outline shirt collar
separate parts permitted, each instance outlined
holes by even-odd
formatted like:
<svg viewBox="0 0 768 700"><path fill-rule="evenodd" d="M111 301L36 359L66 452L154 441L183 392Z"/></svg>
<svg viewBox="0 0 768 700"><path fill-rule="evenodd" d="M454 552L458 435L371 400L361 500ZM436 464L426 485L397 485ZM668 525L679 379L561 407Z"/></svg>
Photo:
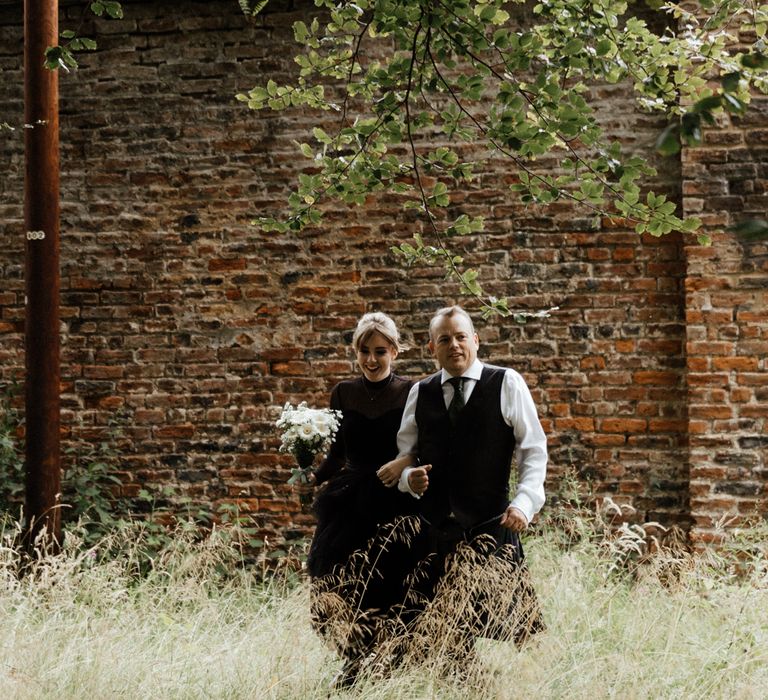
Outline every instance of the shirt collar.
<svg viewBox="0 0 768 700"><path fill-rule="evenodd" d="M482 362L476 358L472 365L461 375L464 378L478 381L481 377L483 368ZM445 369L441 369L441 384L443 384L449 380L452 376Z"/></svg>

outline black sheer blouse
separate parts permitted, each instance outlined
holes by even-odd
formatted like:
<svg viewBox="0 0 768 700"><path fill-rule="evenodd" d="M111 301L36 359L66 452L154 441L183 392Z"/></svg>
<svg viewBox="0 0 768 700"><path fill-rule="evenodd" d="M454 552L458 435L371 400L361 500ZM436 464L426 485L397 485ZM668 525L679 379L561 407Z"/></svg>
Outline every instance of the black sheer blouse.
<svg viewBox="0 0 768 700"><path fill-rule="evenodd" d="M336 385L331 393L330 408L343 411L341 425L328 455L315 472L317 484L327 481L344 467L354 470L376 471L380 466L396 457L398 452L396 438L407 397L413 382L405 378L393 374L380 382L370 382L362 376L352 380L345 380Z"/></svg>

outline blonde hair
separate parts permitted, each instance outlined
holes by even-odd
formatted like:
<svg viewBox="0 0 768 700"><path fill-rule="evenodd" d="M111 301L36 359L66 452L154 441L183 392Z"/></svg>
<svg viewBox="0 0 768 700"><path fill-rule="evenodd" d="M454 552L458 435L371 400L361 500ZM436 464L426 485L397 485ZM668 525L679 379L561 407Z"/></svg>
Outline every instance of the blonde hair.
<svg viewBox="0 0 768 700"><path fill-rule="evenodd" d="M474 334L476 333L473 322L469 314L461 307L455 304L454 306L444 307L435 312L429 324L429 333L430 339L433 339L433 331L434 327L442 318L447 317L449 318L455 315L462 316L468 320L471 332Z"/></svg>
<svg viewBox="0 0 768 700"><path fill-rule="evenodd" d="M361 346L373 333L378 332L391 344L393 348L399 352L402 348L397 327L392 318L381 312L371 312L362 316L358 323L353 335L352 342L352 346L357 353Z"/></svg>

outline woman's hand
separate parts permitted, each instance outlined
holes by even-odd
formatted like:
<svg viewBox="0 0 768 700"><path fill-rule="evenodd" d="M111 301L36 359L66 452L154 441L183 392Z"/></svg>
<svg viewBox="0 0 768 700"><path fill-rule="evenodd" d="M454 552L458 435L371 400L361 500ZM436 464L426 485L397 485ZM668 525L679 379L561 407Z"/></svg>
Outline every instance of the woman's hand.
<svg viewBox="0 0 768 700"><path fill-rule="evenodd" d="M294 484L294 488L299 496L300 503L303 505L309 505L313 501L316 484L316 480L314 472L310 472L306 474L306 480L299 480Z"/></svg>
<svg viewBox="0 0 768 700"><path fill-rule="evenodd" d="M378 469L376 473L378 477L386 487L391 487L396 486L405 467L410 466L415 462L409 454L388 462Z"/></svg>
<svg viewBox="0 0 768 700"><path fill-rule="evenodd" d="M386 487L393 487L398 483L402 469L397 469L391 462L382 466L376 473L379 478Z"/></svg>

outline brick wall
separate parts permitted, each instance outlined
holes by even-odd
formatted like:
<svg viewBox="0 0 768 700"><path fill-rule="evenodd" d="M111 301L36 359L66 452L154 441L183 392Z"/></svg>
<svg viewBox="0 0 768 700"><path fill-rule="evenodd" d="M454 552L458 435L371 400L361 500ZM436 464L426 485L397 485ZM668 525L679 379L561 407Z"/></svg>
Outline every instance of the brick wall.
<svg viewBox="0 0 768 700"><path fill-rule="evenodd" d="M273 423L283 402L304 399L323 405L333 384L354 371L348 344L357 317L366 310L381 309L397 317L411 346L399 362L398 371L418 377L432 370L424 332L431 310L457 299L455 286L444 281L441 270L400 268L387 248L419 231L419 223L387 198L370 198L364 208L335 208L319 229L292 236L260 233L248 224L256 214L278 211L304 161L292 145L324 118L310 113L250 113L232 95L266 79L291 75L291 23L313 11L311 2L270 3L270 13L248 25L233 0L212 2L126 2L123 22L95 22L100 51L83 57L80 71L61 76L62 192L63 417L69 442L103 439L118 409L124 414L119 471L127 495L146 485L170 484L204 504L235 502L253 513L267 534L296 535L312 524L286 483L289 463L278 452ZM482 357L519 369L530 384L550 440L552 478L572 465L595 490L638 508L637 518L689 524L689 429L694 468L707 468L698 456L720 432L721 416L706 418L697 412L709 399L687 376L725 374L749 394L726 392L723 404L754 425L734 437L740 454L760 457L765 368L753 341L765 340L767 321L756 319L759 288L752 289L752 309L734 306L731 287L706 288L711 280L725 280L709 254L727 256L733 244L719 238L711 252L684 246L680 238L647 239L563 204L547 208L525 207L507 192L509 165L489 160L478 182L456 199L454 212L486 216L488 233L456 241L470 265L481 265L488 289L522 309L561 308L552 318L520 326L509 320L478 321ZM23 139L19 131L0 133L0 381L23 380ZM0 120L20 127L23 118L21 3L0 2ZM596 89L601 115L618 137L649 153L661 122L636 112L624 87ZM690 163L660 162L657 186L674 198L693 197ZM706 335L727 332L721 320L692 316L707 292L715 309L731 311L739 342ZM753 365L726 367L690 364L715 362L713 351L689 346L703 340L734 343L722 357L750 358ZM707 485L711 493L694 492L697 513L718 508L719 484L697 471L695 488ZM732 167L711 176L739 183L746 199L746 183ZM731 129L742 149L751 127L741 123ZM753 189L759 191L761 153L755 147ZM740 259L742 267L760 264L755 252ZM742 268L726 279L760 278ZM724 147L712 142L702 152L718 153ZM742 335L746 328L758 328L756 339ZM63 17L77 8L64 3Z"/></svg>
<svg viewBox="0 0 768 700"><path fill-rule="evenodd" d="M735 526L768 511L768 276L768 244L741 240L726 228L747 218L765 218L768 210L768 99L762 97L755 99L748 114L725 122L720 130L705 134L704 144L683 154L683 183L687 213L701 216L714 238L713 247L687 249L686 309L691 483L691 507L695 540L704 543L719 539L718 522L725 521Z"/></svg>

